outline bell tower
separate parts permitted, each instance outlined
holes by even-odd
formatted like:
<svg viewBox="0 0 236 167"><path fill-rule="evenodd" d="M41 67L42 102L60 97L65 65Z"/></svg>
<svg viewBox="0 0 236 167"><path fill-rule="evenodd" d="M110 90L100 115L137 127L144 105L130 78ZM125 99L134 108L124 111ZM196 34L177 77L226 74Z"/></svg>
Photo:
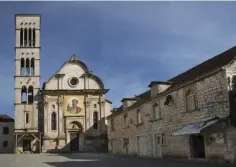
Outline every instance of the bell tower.
<svg viewBox="0 0 236 167"><path fill-rule="evenodd" d="M38 127L38 101L37 96L40 90L40 29L41 19L40 15L15 14L15 32L16 36L15 51L15 99L14 103L15 117L15 126L16 144L15 148L16 153L28 151L35 152L40 151L41 136ZM27 142L25 137L27 136ZM34 144L35 142L39 144Z"/></svg>

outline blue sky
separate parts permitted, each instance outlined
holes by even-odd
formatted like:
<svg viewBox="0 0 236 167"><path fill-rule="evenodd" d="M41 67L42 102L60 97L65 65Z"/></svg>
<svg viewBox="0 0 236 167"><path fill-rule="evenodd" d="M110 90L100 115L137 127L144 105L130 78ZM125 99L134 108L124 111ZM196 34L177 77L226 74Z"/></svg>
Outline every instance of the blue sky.
<svg viewBox="0 0 236 167"><path fill-rule="evenodd" d="M113 102L113 107L119 107L122 97L131 97L148 90L148 84L153 80L158 80L165 81L201 62L232 47L236 44L236 3L232 2L0 2L0 66L1 68L0 75L2 79L0 83L0 93L1 97L0 102L1 109L0 114L7 114L14 117L14 59L15 53L14 48L15 44L14 19L14 14L42 14L41 37L41 83L48 79L72 54L76 54L81 61L85 62L92 71L104 81L105 87L110 89L107 98Z"/></svg>

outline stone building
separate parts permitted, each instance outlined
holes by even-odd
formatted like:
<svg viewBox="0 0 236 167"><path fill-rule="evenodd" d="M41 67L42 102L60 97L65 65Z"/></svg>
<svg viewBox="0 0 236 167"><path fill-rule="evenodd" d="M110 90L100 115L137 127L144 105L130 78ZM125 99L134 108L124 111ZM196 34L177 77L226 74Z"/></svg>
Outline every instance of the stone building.
<svg viewBox="0 0 236 167"><path fill-rule="evenodd" d="M40 31L41 19L40 15L16 15L16 42L15 71L15 139L16 141L15 148L16 153L35 152L64 152L99 151L107 151L107 130L105 117L109 115L111 102L105 98L105 94L110 90L105 88L101 79L89 71L88 67L73 54L68 61L63 64L55 74L43 83L42 90L40 87Z"/></svg>
<svg viewBox="0 0 236 167"><path fill-rule="evenodd" d="M0 115L0 153L14 153L14 143L15 145L14 138L14 134L13 136L14 128L14 119L13 119L7 115Z"/></svg>
<svg viewBox="0 0 236 167"><path fill-rule="evenodd" d="M235 91L236 73L236 47L234 47L214 57L169 80L167 81L152 81L149 86L149 90L135 97L122 99L122 105L118 108L113 110L111 115L107 117L108 123L109 152L112 154L120 154L134 156L143 156L163 158L169 157L182 158L195 158L216 159L234 161L236 156L236 97Z"/></svg>

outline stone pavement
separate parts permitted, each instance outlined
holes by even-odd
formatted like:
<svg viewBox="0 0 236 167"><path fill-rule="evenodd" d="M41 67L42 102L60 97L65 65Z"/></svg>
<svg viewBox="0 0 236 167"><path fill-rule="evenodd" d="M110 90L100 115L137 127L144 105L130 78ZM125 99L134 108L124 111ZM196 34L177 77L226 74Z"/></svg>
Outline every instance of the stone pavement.
<svg viewBox="0 0 236 167"><path fill-rule="evenodd" d="M82 166L91 167L144 167L150 166L149 167L155 166L166 167L212 167L220 166L218 167L230 167L235 165L229 164L216 164L218 165L207 163L199 163L182 161L178 161L162 160L142 158L128 157L121 157L111 156L104 154L99 154L81 153L79 154L25 154L21 155L9 154L0 154L0 167L78 167Z"/></svg>

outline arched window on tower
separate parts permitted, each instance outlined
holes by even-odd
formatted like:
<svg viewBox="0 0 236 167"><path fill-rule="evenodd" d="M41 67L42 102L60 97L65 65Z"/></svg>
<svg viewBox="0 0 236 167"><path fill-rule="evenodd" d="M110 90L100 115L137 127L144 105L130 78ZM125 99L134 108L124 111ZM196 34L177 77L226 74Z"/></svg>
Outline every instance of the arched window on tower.
<svg viewBox="0 0 236 167"><path fill-rule="evenodd" d="M98 129L98 113L96 110L93 114L93 129Z"/></svg>
<svg viewBox="0 0 236 167"><path fill-rule="evenodd" d="M28 31L29 38L29 42L28 43L30 48L32 45L32 41L31 43L32 39L32 32L31 34L32 31L30 27Z"/></svg>
<svg viewBox="0 0 236 167"><path fill-rule="evenodd" d="M51 115L51 130L56 130L57 128L56 123L57 125L56 114L54 111Z"/></svg>
<svg viewBox="0 0 236 167"><path fill-rule="evenodd" d="M30 67L31 65L30 70L30 72L32 76L35 75L35 71L34 58L32 58L31 60Z"/></svg>
<svg viewBox="0 0 236 167"><path fill-rule="evenodd" d="M27 40L27 29L25 27L24 32L24 47L27 47L27 43L28 45Z"/></svg>
<svg viewBox="0 0 236 167"><path fill-rule="evenodd" d="M27 90L26 86L22 86L21 93L21 103L27 103Z"/></svg>
<svg viewBox="0 0 236 167"><path fill-rule="evenodd" d="M20 31L20 47L23 47L23 28L21 28Z"/></svg>
<svg viewBox="0 0 236 167"><path fill-rule="evenodd" d="M28 91L28 103L31 104L33 103L33 86L29 86Z"/></svg>
<svg viewBox="0 0 236 167"><path fill-rule="evenodd" d="M25 63L24 58L21 58L20 69L20 75L23 76L25 75Z"/></svg>
<svg viewBox="0 0 236 167"><path fill-rule="evenodd" d="M30 69L29 64L30 66L30 61L28 57L26 60L26 75L29 76L30 74Z"/></svg>
<svg viewBox="0 0 236 167"><path fill-rule="evenodd" d="M33 38L32 40L33 44L33 48L35 46L36 34L35 28L33 28Z"/></svg>

